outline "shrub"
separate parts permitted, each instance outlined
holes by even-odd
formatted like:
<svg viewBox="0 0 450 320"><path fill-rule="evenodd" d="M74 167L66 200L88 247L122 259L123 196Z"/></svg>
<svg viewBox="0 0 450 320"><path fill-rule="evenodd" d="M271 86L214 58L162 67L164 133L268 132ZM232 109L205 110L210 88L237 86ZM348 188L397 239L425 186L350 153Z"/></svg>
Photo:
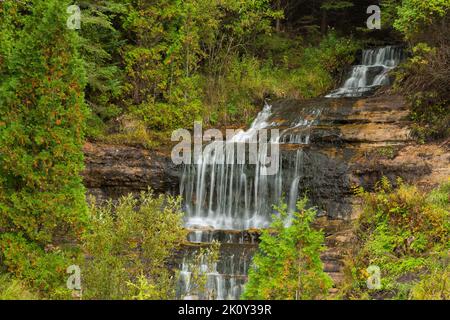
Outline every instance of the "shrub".
<svg viewBox="0 0 450 320"><path fill-rule="evenodd" d="M398 8L398 18L394 23L394 27L405 35L408 40L416 40L424 37L428 28L439 25L441 21L446 19L450 10L450 3L446 0L430 0L426 1L418 0L404 0ZM439 37L440 35L430 35L433 37L435 36Z"/></svg>
<svg viewBox="0 0 450 320"><path fill-rule="evenodd" d="M209 274L216 272L217 264L219 257L220 243L214 240L208 247L201 247L187 257L188 269L190 273L186 288L182 287L179 293L180 298L190 297L193 298L207 300L213 300L217 298L217 292L214 292L208 285Z"/></svg>
<svg viewBox="0 0 450 320"><path fill-rule="evenodd" d="M206 76L203 81L203 86L205 109L208 110L206 122L213 124L219 123L224 125L248 123L254 118L256 112L260 110L265 98L290 98L305 99L319 96L331 90L349 65L353 64L359 44L351 39L341 38L331 32L318 46L302 46L297 39L290 40L277 35L272 41L280 44L288 50L284 53L274 49L275 45L269 42L266 36L260 38L261 45L267 44L259 54L236 55L228 58L229 63L225 66L224 76L219 79L210 78Z"/></svg>
<svg viewBox="0 0 450 320"><path fill-rule="evenodd" d="M338 37L334 32L330 32L321 42L318 49L307 52L310 61L314 61L317 65L321 66L335 79L339 80L347 69L355 60L357 51L361 48L361 44L351 38L346 38Z"/></svg>
<svg viewBox="0 0 450 320"><path fill-rule="evenodd" d="M103 206L92 205L89 218L89 228L83 238L83 249L86 255L82 270L83 298L88 299L127 299L143 297L147 299L170 299L175 297L175 287L176 279L175 275L168 266L168 260L181 243L186 239L186 233L183 227L180 199L162 195L156 196L150 191L141 194L137 200L130 195L123 197L116 203L109 202Z"/></svg>
<svg viewBox="0 0 450 320"><path fill-rule="evenodd" d="M412 57L404 65L398 77L396 86L408 99L411 105L411 112L412 118L415 122L414 129L420 140L447 138L450 133L450 90L447 84L450 77L450 66L448 62L450 58L450 36L449 21L450 3L445 0L432 0L428 1L412 0L404 0L398 8L398 16L393 26L403 34L404 38L408 41L412 50Z"/></svg>
<svg viewBox="0 0 450 320"><path fill-rule="evenodd" d="M446 262L433 267L427 275L423 276L421 280L411 288L410 294L409 298L415 300L448 300L450 297L450 266L448 262L448 257L446 257Z"/></svg>
<svg viewBox="0 0 450 320"><path fill-rule="evenodd" d="M413 47L413 57L406 62L402 67L401 71L397 73L398 77L396 83L397 88L406 95L411 105L411 117L415 122L414 130L417 135L421 140L444 138L450 136L450 91L447 84L450 77L450 66L447 65L450 58L450 46L444 42L437 47L431 47L425 43L420 43Z"/></svg>

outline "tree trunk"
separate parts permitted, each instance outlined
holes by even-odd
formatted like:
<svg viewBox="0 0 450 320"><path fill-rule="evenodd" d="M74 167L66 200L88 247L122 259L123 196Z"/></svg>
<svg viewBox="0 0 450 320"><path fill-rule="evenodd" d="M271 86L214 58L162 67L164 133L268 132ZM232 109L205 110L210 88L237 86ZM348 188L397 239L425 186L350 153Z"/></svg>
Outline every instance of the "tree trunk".
<svg viewBox="0 0 450 320"><path fill-rule="evenodd" d="M281 30L281 23L280 18L277 18L276 21L276 32L280 32ZM278 0L276 3L276 10L280 10L281 8L281 0Z"/></svg>
<svg viewBox="0 0 450 320"><path fill-rule="evenodd" d="M321 31L322 35L326 35L328 27L328 23L327 20L328 20L327 16L327 12L326 10L322 10L322 16L321 27Z"/></svg>

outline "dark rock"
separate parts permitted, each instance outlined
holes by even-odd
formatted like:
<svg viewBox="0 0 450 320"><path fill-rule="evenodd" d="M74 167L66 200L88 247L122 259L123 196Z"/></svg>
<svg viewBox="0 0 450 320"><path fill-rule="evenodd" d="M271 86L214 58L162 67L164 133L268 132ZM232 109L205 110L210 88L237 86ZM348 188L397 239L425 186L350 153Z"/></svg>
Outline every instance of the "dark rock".
<svg viewBox="0 0 450 320"><path fill-rule="evenodd" d="M150 186L156 193L169 193L176 194L178 190L179 180L179 173L169 157L161 153L151 151L141 148L119 145L115 145L88 143L84 146L85 162L85 169L83 173L84 183L90 194L91 194L102 200L106 198L116 198L122 195L130 193L135 193L147 190Z"/></svg>

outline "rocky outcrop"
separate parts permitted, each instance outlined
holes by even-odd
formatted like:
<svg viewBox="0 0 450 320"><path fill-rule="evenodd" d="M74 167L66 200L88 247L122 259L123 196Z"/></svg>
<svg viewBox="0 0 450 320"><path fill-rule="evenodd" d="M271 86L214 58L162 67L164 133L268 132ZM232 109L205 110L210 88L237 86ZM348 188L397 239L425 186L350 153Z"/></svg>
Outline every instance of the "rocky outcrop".
<svg viewBox="0 0 450 320"><path fill-rule="evenodd" d="M150 151L142 148L122 145L112 145L100 143L88 143L84 146L85 162L85 169L83 173L84 183L90 194L94 195L97 199L102 200L109 198L116 198L122 195L130 193L136 193L151 188L158 193L171 193L176 194L179 187L179 175L169 156L162 153Z"/></svg>
<svg viewBox="0 0 450 320"><path fill-rule="evenodd" d="M383 175L394 181L398 177L402 177L406 181L419 184L424 187L435 185L450 175L450 156L447 145L418 145L411 137L407 118L408 110L404 100L399 96L384 96L364 99L315 99L306 101L284 100L274 102L272 119L274 126L282 130L303 118L311 117L311 110L320 110L320 115L315 123L307 128L308 132L291 130L287 133L295 139L296 135L301 138L307 134L310 138L310 145L287 143L282 146L283 166L288 168L295 159L296 150L302 149L306 155L303 159L303 176L299 184L300 194L307 191L312 200L331 218L342 218L351 217L352 205L352 186L359 185L370 190ZM150 187L159 193L178 193L181 168L174 165L167 153L147 150L140 147L99 143L88 143L84 146L85 160L84 182L90 193L102 199L109 197L115 198L126 193L143 191Z"/></svg>
<svg viewBox="0 0 450 320"><path fill-rule="evenodd" d="M286 129L305 118L313 122L309 127L301 126L284 132L289 138L281 150L284 155L295 153L300 147L304 152L303 162L304 170L299 185L300 193L307 192L312 201L316 205L330 218L351 219L355 214L354 209L353 186L361 186L368 190L372 189L382 176L387 176L393 183L399 177L408 182L430 187L435 185L450 176L450 153L447 145L430 145L426 146L417 144L411 136L407 105L402 97L397 95L384 95L379 97L373 97L362 99L349 98L345 99L325 99L321 98L305 101L286 100L273 102L273 114L271 120L274 128ZM299 145L297 141L304 141L304 136L309 136L310 141L308 145Z"/></svg>

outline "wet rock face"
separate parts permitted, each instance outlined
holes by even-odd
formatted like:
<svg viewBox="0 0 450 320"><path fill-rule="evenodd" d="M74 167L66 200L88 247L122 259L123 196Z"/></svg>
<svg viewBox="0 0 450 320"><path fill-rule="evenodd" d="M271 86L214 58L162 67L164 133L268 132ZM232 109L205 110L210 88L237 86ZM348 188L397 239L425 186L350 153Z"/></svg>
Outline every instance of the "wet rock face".
<svg viewBox="0 0 450 320"><path fill-rule="evenodd" d="M83 173L84 183L89 193L93 195L99 200L104 200L110 198L114 199L125 194L132 193L136 193L147 190L150 186L156 193L167 193L176 194L178 190L179 178L177 169L168 156L136 147L88 143L84 146L85 162L85 169Z"/></svg>
<svg viewBox="0 0 450 320"><path fill-rule="evenodd" d="M351 204L348 199L351 195L351 187L348 175L350 171L345 154L337 154L338 146L327 150L314 146L307 146L302 149L303 155L300 162L301 166L298 176L300 177L298 185L298 197L307 196L311 205L317 208L319 216L328 216L332 218L344 218L352 209ZM291 150L282 150L283 164L284 167L293 167L288 163L296 161L296 154ZM285 194L289 195L289 190L285 190ZM289 175L288 171L285 175Z"/></svg>
<svg viewBox="0 0 450 320"><path fill-rule="evenodd" d="M339 99L327 99L319 98L307 101L285 100L273 101L272 116L267 122L271 124L271 128L279 128L289 139L280 139L287 142L281 147L284 167L293 166L286 163L300 147L304 153L301 163L302 169L299 185L299 195L306 192L312 204L318 207L320 213L334 219L351 219L353 215L353 186L361 186L370 191L384 175L394 182L399 177L408 182L425 184L432 181L435 185L439 178L429 178L449 174L450 153L443 147L428 148L428 157L419 157L420 149L425 147L416 144L410 134L407 105L401 96L393 95L384 95L362 99L351 98ZM310 126L298 127L291 125L305 119L314 118ZM300 137L309 136L309 143L305 145Z"/></svg>

